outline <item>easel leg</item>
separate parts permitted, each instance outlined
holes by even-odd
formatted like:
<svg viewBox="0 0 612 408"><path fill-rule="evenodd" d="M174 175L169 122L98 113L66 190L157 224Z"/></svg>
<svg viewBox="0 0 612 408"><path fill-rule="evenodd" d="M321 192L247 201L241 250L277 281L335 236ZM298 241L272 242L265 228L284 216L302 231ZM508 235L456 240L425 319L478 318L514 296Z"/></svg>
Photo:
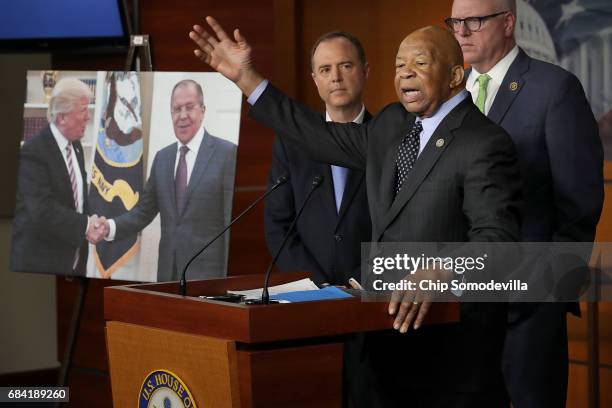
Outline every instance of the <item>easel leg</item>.
<svg viewBox="0 0 612 408"><path fill-rule="evenodd" d="M599 353L599 336L598 323L599 319L598 308L598 302L587 302L587 326L588 358L588 408L600 408L600 402Z"/></svg>
<svg viewBox="0 0 612 408"><path fill-rule="evenodd" d="M79 285L77 296L74 307L69 330L66 342L65 351L57 382L57 386L62 387L68 386L68 382L72 363L74 350L84 307L86 296L89 284L89 278L77 277ZM60 403L56 403L54 407L60 407Z"/></svg>

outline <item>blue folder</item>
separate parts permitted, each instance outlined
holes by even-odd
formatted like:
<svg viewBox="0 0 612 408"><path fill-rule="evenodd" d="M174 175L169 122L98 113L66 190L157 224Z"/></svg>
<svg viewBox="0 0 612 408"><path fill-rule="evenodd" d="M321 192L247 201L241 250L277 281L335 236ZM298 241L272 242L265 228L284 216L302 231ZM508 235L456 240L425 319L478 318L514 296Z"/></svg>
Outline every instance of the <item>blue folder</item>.
<svg viewBox="0 0 612 408"><path fill-rule="evenodd" d="M272 299L289 301L290 302L302 302L348 298L353 296L334 286L328 286L319 290L312 290L289 292L279 294L271 296Z"/></svg>

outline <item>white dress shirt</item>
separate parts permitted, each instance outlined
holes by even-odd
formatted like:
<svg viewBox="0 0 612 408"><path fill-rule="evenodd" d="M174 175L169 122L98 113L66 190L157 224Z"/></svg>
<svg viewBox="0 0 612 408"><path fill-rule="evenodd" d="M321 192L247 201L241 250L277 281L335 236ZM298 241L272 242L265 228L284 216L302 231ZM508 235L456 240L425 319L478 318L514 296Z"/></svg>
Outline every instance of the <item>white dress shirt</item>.
<svg viewBox="0 0 612 408"><path fill-rule="evenodd" d="M479 86L478 77L482 74L488 74L491 78L488 83L484 110L484 114L487 115L491 107L505 76L511 65L518 55L519 51L518 45L515 45L514 48L486 73L479 73L473 66L466 82L466 88L471 94L475 104L479 91Z"/></svg>
<svg viewBox="0 0 612 408"><path fill-rule="evenodd" d="M185 156L187 167L187 187L189 184L190 176L191 176L201 144L203 140L204 134L204 129L203 124L196 134L186 145L189 149ZM176 178L176 171L178 166L180 154L180 150L183 145L180 141L177 141L177 150L174 168L174 175Z"/></svg>

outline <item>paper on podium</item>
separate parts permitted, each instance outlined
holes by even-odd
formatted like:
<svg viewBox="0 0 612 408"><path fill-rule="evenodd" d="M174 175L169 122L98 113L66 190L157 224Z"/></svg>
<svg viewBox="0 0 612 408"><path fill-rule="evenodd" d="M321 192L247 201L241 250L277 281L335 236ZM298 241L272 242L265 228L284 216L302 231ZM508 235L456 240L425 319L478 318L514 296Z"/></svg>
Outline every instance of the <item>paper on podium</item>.
<svg viewBox="0 0 612 408"><path fill-rule="evenodd" d="M282 293L301 291L319 290L318 286L309 278L303 279L288 283L269 287L268 290L270 296L276 295ZM228 290L228 293L235 294L244 295L247 300L261 298L262 294L263 288L258 288L256 289L236 291L232 290Z"/></svg>

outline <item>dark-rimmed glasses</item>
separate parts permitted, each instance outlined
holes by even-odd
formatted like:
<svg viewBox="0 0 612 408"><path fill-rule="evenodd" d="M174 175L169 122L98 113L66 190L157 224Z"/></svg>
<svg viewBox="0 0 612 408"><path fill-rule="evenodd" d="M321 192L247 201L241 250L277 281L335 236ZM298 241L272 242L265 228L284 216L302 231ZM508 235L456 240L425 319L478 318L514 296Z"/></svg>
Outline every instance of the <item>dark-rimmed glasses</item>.
<svg viewBox="0 0 612 408"><path fill-rule="evenodd" d="M483 22L489 19L508 13L510 11L505 11L483 16L478 16L462 18L455 18L449 17L444 20L449 29L456 33L461 30L461 24L463 23L466 28L471 32L476 32L481 30Z"/></svg>

